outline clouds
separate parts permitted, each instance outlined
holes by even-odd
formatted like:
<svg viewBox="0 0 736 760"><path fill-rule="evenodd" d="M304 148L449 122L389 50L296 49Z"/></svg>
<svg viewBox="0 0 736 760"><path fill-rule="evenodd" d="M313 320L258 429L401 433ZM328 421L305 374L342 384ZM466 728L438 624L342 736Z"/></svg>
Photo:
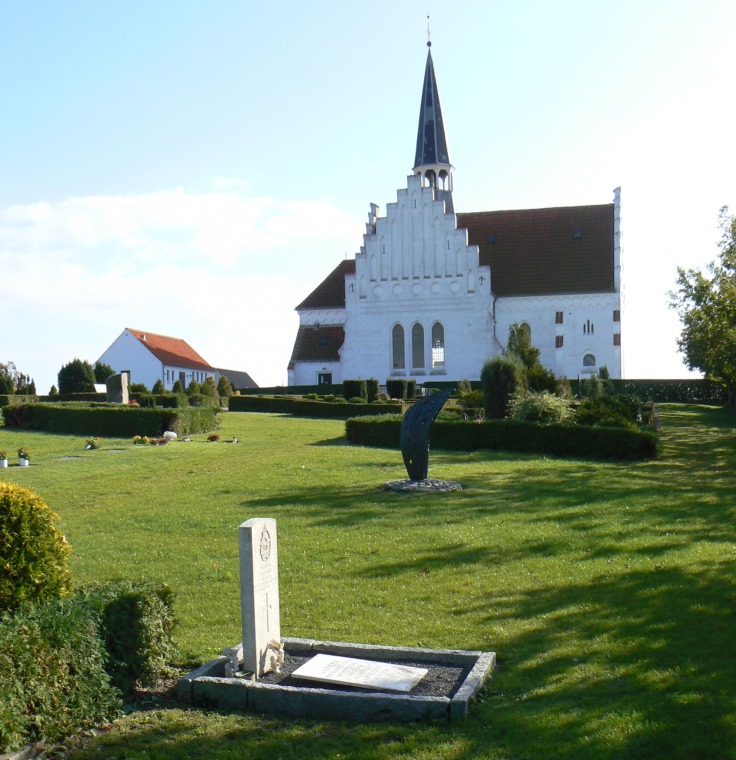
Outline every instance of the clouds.
<svg viewBox="0 0 736 760"><path fill-rule="evenodd" d="M43 202L10 206L0 211L0 300L4 319L12 324L22 322L28 339L11 330L5 334L3 356L37 378L39 389L48 390L60 366L76 356L94 361L127 325L184 338L213 365L248 371L261 384L283 382L297 323L293 308L332 267L343 251L359 239L360 224L329 203L317 200L293 201L247 195L239 181L217 182L212 191L168 190L139 195L74 197L53 203ZM47 343L49 351L38 353L38 343Z"/></svg>

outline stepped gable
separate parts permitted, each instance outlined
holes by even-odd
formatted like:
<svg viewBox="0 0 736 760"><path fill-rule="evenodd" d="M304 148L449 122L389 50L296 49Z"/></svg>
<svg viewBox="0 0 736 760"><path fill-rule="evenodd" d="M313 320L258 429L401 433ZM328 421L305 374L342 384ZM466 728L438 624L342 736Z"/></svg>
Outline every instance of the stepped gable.
<svg viewBox="0 0 736 760"><path fill-rule="evenodd" d="M167 336L159 335L145 331L126 328L130 333L158 359L165 365L172 366L178 366L213 371L214 368L189 345L184 340Z"/></svg>
<svg viewBox="0 0 736 760"><path fill-rule="evenodd" d="M468 213L457 214L457 226L468 229L469 244L479 245L481 265L490 266L492 290L498 296L528 296L604 292L614 292L613 250L614 228L614 204Z"/></svg>

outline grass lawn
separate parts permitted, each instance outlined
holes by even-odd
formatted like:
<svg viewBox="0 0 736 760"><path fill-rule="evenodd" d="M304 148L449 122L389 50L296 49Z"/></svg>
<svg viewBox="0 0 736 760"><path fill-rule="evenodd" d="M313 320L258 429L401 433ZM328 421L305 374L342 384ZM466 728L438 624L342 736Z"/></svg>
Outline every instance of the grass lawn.
<svg viewBox="0 0 736 760"><path fill-rule="evenodd" d="M132 714L86 745L79 758L526 758L735 758L736 746L736 416L721 409L675 405L662 407L662 452L656 462L606 464L484 452L431 452L429 476L461 481L464 491L443 495L397 494L381 491L381 483L405 476L400 452L344 446L342 422L244 413L223 414L221 439L237 436L239 444L205 443L205 436L163 447L132 446L128 440L104 439L100 450L84 451L84 439L0 429L0 449L30 448L34 467L0 470L0 477L32 487L61 515L61 527L74 549L72 569L77 582L123 577L165 580L176 592L182 662L198 664L240 641L237 526L251 516L275 517L278 523L282 634L341 641L496 651L498 669L465 723L404 725L302 721L167 708Z"/></svg>

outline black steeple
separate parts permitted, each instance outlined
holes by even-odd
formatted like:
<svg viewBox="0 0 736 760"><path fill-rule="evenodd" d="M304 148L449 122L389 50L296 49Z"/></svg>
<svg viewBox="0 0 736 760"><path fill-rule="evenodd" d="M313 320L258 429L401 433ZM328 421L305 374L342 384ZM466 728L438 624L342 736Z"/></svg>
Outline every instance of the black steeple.
<svg viewBox="0 0 736 760"><path fill-rule="evenodd" d="M431 53L431 42L427 41L428 51L421 101L414 167L412 172L422 177L425 184L448 192L452 192L452 167L450 161L436 80Z"/></svg>

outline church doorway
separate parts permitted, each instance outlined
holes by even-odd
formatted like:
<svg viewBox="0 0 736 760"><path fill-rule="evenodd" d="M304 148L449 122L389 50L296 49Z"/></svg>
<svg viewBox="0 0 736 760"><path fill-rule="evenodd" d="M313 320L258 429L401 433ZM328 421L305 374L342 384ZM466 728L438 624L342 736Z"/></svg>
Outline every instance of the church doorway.
<svg viewBox="0 0 736 760"><path fill-rule="evenodd" d="M332 385L332 372L318 372L318 385Z"/></svg>

